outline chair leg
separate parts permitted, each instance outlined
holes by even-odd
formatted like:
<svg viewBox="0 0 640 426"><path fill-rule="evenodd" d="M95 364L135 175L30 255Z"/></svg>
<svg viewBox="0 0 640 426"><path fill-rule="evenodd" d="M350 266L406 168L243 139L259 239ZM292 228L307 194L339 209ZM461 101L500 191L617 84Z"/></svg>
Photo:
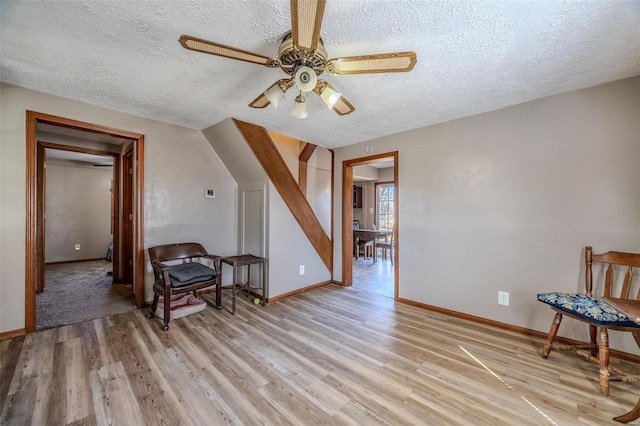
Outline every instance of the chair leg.
<svg viewBox="0 0 640 426"><path fill-rule="evenodd" d="M589 324L590 342L590 353L593 357L597 357L598 355L597 331L597 326Z"/></svg>
<svg viewBox="0 0 640 426"><path fill-rule="evenodd" d="M163 331L167 331L169 329L169 325L171 312L170 308L171 302L171 292L165 292L164 299L164 324L162 328Z"/></svg>
<svg viewBox="0 0 640 426"><path fill-rule="evenodd" d="M556 312L549 332L548 337L545 343L541 357L544 359L548 358L552 348L553 342L557 334L560 324L562 320L562 314Z"/></svg>
<svg viewBox="0 0 640 426"><path fill-rule="evenodd" d="M601 328L600 331L599 353L598 354L600 366L600 388L601 394L607 396L609 393L609 348L608 333L606 328Z"/></svg>
<svg viewBox="0 0 640 426"><path fill-rule="evenodd" d="M151 319L155 317L155 311L156 311L159 299L159 294L155 293L157 294L154 294L154 297L151 309L147 316L150 320Z"/></svg>

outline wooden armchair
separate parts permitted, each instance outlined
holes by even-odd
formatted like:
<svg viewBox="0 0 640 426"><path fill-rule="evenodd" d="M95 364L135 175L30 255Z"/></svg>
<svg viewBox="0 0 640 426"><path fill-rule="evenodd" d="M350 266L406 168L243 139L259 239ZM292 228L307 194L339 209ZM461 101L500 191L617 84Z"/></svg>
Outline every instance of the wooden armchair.
<svg viewBox="0 0 640 426"><path fill-rule="evenodd" d="M147 318L154 318L160 296L164 296L163 311L164 324L163 331L168 330L171 316L171 302L172 296L192 292L197 298L197 290L212 286L216 286L216 303L217 309L221 309L221 275L220 256L210 255L200 243L180 243L163 245L149 248L148 250L154 273L155 281L153 285L154 297L152 306ZM199 262L201 258L213 260L213 269ZM178 260L183 262L173 265L168 265L163 262Z"/></svg>
<svg viewBox="0 0 640 426"><path fill-rule="evenodd" d="M572 349L589 360L598 363L600 367L599 380L601 393L607 396L609 392L609 384L610 380L627 381L640 381L640 376L627 374L609 365L609 345L608 330L615 330L631 332L636 342L640 347L640 326L612 306L603 301L602 297L629 299L631 293L634 267L640 267L640 254L616 252L611 251L603 254L593 254L592 247L587 246L585 250L585 261L586 265L585 280L585 294L555 293L542 293L537 295L538 300L549 305L556 312L541 356L546 359L549 355L552 349ZM591 342L587 345L567 345L558 347L552 346L564 315L588 323ZM593 262L602 264L602 269L606 268L602 293L599 298L593 295L593 277L592 266ZM618 269L626 269L623 283L618 283L614 278L614 265ZM640 292L636 292L633 298L640 300ZM619 287L619 293L613 291Z"/></svg>

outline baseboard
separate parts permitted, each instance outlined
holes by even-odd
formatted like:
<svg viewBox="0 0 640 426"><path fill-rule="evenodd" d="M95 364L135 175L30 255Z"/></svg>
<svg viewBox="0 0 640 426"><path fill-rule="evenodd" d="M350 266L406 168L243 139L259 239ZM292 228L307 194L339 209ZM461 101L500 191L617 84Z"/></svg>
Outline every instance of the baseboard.
<svg viewBox="0 0 640 426"><path fill-rule="evenodd" d="M547 333L542 332L489 319L459 312L439 307L418 302L412 300L399 298L398 302L435 312L481 324L490 326L530 336L538 337L542 339L546 339ZM609 356L636 363L640 363L640 356L609 348ZM570 345L587 344L587 343L559 336L557 336L555 342L562 344Z"/></svg>
<svg viewBox="0 0 640 426"><path fill-rule="evenodd" d="M335 283L333 280L327 281L315 284L299 289L286 293L267 299L268 302L270 303L289 297L320 287L330 284Z"/></svg>
<svg viewBox="0 0 640 426"><path fill-rule="evenodd" d="M26 332L24 328L20 329L3 332L0 332L0 341L22 336L26 335Z"/></svg>

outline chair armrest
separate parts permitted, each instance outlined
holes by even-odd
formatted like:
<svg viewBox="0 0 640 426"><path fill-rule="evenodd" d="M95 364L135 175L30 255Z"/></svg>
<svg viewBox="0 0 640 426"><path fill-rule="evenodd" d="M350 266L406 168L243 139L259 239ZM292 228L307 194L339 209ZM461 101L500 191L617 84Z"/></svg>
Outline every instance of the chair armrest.
<svg viewBox="0 0 640 426"><path fill-rule="evenodd" d="M169 270L169 266L166 265L157 260L153 260L152 259L151 264L153 268L163 272L166 270L167 271Z"/></svg>
<svg viewBox="0 0 640 426"><path fill-rule="evenodd" d="M221 270L220 260L223 256L211 254L207 254L202 257L213 261L214 266L214 270L219 274L220 274Z"/></svg>
<svg viewBox="0 0 640 426"><path fill-rule="evenodd" d="M215 255L211 254L207 254L202 257L213 260L217 260L223 257L224 256Z"/></svg>

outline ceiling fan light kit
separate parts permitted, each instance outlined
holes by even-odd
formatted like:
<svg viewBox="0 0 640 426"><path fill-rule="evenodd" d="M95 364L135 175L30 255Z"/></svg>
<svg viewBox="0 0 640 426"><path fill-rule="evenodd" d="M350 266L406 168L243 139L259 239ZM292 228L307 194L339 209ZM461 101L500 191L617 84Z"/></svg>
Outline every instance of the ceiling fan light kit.
<svg viewBox="0 0 640 426"><path fill-rule="evenodd" d="M305 99L302 95L301 93L295 98L295 102L294 107L291 114L294 118L303 119L308 117L308 113L306 109Z"/></svg>
<svg viewBox="0 0 640 426"><path fill-rule="evenodd" d="M253 63L270 67L279 67L291 78L278 80L248 105L253 108L264 108L270 104L276 107L283 98L286 91L294 85L300 91L295 100L292 116L298 118L306 118L308 114L302 92L308 93L312 91L321 98L326 105L340 115L346 115L356 110L354 106L327 82L317 78L325 71L331 75L363 74L411 71L418 60L414 52L402 52L335 58L327 61L327 54L320 33L326 0L290 0L292 29L286 33L278 50L277 59L192 36L182 35L179 39L180 44L187 49L199 52Z"/></svg>
<svg viewBox="0 0 640 426"><path fill-rule="evenodd" d="M269 101L273 106L277 108L279 103L283 98L285 93L280 86L279 82L276 82L263 93Z"/></svg>
<svg viewBox="0 0 640 426"><path fill-rule="evenodd" d="M317 76L314 70L307 66L300 66L295 70L294 81L296 86L300 91L305 92L309 92L313 90L317 83Z"/></svg>
<svg viewBox="0 0 640 426"><path fill-rule="evenodd" d="M342 95L338 92L327 86L320 89L320 98L325 102L329 109L333 109L335 105L338 101Z"/></svg>

